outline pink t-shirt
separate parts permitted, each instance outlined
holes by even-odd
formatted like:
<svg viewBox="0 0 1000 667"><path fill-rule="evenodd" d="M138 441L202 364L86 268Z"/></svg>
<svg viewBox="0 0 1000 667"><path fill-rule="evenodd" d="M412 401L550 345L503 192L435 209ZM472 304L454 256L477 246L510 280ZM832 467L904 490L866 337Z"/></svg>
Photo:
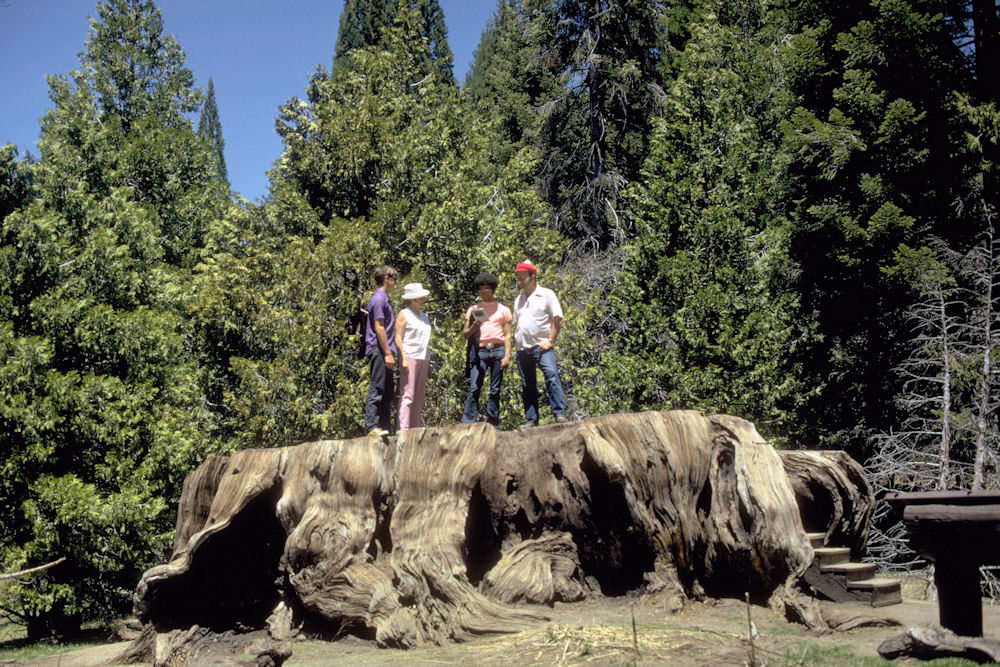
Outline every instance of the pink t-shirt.
<svg viewBox="0 0 1000 667"><path fill-rule="evenodd" d="M481 302L469 307L466 314L466 322L472 318L472 310L478 307L483 308L487 315L487 320L480 325L480 346L490 343L500 344L504 343L503 325L512 321L512 315L510 310L498 301L487 303Z"/></svg>

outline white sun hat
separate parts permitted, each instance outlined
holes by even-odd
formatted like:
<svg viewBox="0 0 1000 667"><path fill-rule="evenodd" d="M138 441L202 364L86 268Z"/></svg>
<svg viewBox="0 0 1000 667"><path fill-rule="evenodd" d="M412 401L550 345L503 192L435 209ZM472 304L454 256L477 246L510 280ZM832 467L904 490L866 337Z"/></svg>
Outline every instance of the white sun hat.
<svg viewBox="0 0 1000 667"><path fill-rule="evenodd" d="M421 283L410 283L405 285L403 294L401 298L405 301L407 301L419 298L426 297L431 293L423 287Z"/></svg>

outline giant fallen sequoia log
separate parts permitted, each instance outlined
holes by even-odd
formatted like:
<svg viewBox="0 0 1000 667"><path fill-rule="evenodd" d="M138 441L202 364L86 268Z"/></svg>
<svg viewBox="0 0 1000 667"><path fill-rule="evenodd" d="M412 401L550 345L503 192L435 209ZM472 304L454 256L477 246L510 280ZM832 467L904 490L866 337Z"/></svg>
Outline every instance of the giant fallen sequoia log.
<svg viewBox="0 0 1000 667"><path fill-rule="evenodd" d="M675 608L690 597L752 595L817 628L824 625L818 609L793 586L813 558L792 487L809 487L802 479L826 479L830 458L798 458L789 471L751 423L729 416L705 417L689 410L608 416L521 432L501 432L483 424L409 430L395 437L321 441L278 449L238 451L228 458L210 457L186 480L180 505L172 561L145 572L136 592L136 613L162 630L197 625L216 629L302 623L374 637L380 645L406 647L463 640L485 633L516 631L544 619L536 607L515 606L519 602L549 603L642 590ZM837 530L853 523L841 517Z"/></svg>

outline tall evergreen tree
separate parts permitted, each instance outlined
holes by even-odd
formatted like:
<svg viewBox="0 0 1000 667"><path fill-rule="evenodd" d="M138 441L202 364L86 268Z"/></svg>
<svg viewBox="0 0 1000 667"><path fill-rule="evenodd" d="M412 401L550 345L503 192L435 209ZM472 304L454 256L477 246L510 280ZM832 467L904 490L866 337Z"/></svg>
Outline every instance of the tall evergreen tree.
<svg viewBox="0 0 1000 667"><path fill-rule="evenodd" d="M499 113L510 142L517 142L527 135L543 155L537 179L564 232L579 243L600 249L625 240L628 230L621 213L620 196L627 184L635 180L647 151L650 121L662 99L660 63L666 36L663 29L668 15L667 3L620 0L501 0L480 44L467 84L469 96L486 112Z"/></svg>
<svg viewBox="0 0 1000 667"><path fill-rule="evenodd" d="M559 96L540 100L541 114L538 139L544 158L541 174L542 193L559 214L561 228L574 239L601 248L624 239L628 229L621 216L619 196L628 183L634 181L647 153L650 122L661 95L659 70L660 22L666 3L623 0L562 0L556 3L523 0L537 57L560 82Z"/></svg>
<svg viewBox="0 0 1000 667"><path fill-rule="evenodd" d="M223 180L228 180L228 172L225 160L224 151L225 144L222 134L222 127L215 95L214 83L211 77L208 83L205 100L202 109L197 130L198 135L211 141L217 160L217 166L219 177Z"/></svg>
<svg viewBox="0 0 1000 667"><path fill-rule="evenodd" d="M341 14L334 55L333 70L336 73L349 66L350 58L349 53L354 50L377 45L383 45L383 32L391 26L393 14L390 8L396 0L347 0Z"/></svg>
<svg viewBox="0 0 1000 667"><path fill-rule="evenodd" d="M463 92L472 113L481 118L491 118L498 133L490 142L496 152L495 163L502 166L516 151L533 144L538 133L538 115L534 108L543 100L554 99L560 95L561 87L559 79L551 73L537 53L537 48L530 38L528 20L519 0L499 0L496 11L481 36Z"/></svg>
<svg viewBox="0 0 1000 667"><path fill-rule="evenodd" d="M406 9L416 12L422 27L420 35L426 42L426 51L422 53L420 70L425 75L434 73L442 83L455 84L455 78L452 70L453 55L447 42L447 29L443 13L438 0L347 0L341 15L332 72L336 75L352 67L351 51L371 46L390 49L391 41L387 31L391 29L401 10Z"/></svg>
<svg viewBox="0 0 1000 667"><path fill-rule="evenodd" d="M867 433L899 420L892 400L898 387L891 371L902 360L905 320L902 314L911 286L889 275L900 243L918 247L930 232L952 241L970 234L970 224L955 217L952 205L962 189L968 168L959 137L954 89L968 89L970 81L964 58L955 41L955 26L946 21L948 2L880 2L830 3L822 0L791 4L787 15L811 47L803 50L792 80L801 104L785 125L787 148L794 157L789 174L795 205L789 209L794 225L791 253L802 272L798 283L805 311L816 315L823 342L812 352L811 371L829 380L828 389L814 401L812 414L801 416L827 434L839 433L850 441L854 454L864 458Z"/></svg>
<svg viewBox="0 0 1000 667"><path fill-rule="evenodd" d="M803 372L800 350L812 335L809 321L799 318L793 266L788 258L788 223L782 214L788 195L780 175L787 158L779 149L779 125L795 99L783 83L794 39L774 49L781 27L764 3L705 2L703 19L689 25L690 39L675 61L676 79L669 91L663 117L657 120L641 181L630 187L630 203L639 231L628 252L615 300L625 324L617 353L606 355L605 372L616 409L633 410L649 407L690 408L741 415L754 421L772 437L796 433L796 411L803 397L816 386Z"/></svg>
<svg viewBox="0 0 1000 667"><path fill-rule="evenodd" d="M193 76L190 70L183 66L184 54L173 36L163 34L162 17L151 0L112 0L98 5L98 19L91 19L91 34L81 61L89 81L96 95L101 116L119 122L123 134L128 134L137 120L153 117L168 127L187 126L186 114L195 110L200 98L193 86Z"/></svg>
<svg viewBox="0 0 1000 667"><path fill-rule="evenodd" d="M71 631L84 619L109 620L129 610L134 583L144 568L168 554L172 522L170 511L185 475L209 450L202 432L212 419L203 399L193 333L185 307L191 295L189 266L200 250L204 228L226 208L228 189L219 177L209 143L196 136L189 116L199 100L179 45L162 30L161 14L151 2L112 0L98 4L79 72L49 79L53 106L43 118L34 198L5 218L0 235L0 397L0 494L7 509L0 545L0 567L7 571L65 556L66 562L29 581L4 587L3 612L28 628L29 637Z"/></svg>

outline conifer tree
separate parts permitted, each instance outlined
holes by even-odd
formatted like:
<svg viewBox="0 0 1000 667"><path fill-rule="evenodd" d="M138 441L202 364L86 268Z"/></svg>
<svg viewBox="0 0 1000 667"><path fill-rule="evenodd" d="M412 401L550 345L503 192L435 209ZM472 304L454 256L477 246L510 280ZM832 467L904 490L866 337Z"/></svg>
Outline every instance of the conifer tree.
<svg viewBox="0 0 1000 667"><path fill-rule="evenodd" d="M122 133L127 135L139 119L154 117L168 127L184 126L189 122L185 115L196 109L199 97L193 86L193 74L183 65L184 53L171 35L164 35L162 17L151 0L111 0L97 5L98 19L91 19L91 32L81 62L94 91L102 118L115 119L120 125Z"/></svg>
<svg viewBox="0 0 1000 667"><path fill-rule="evenodd" d="M205 100L198 123L197 134L211 141L217 158L217 165L219 176L223 180L228 180L228 172L225 161L224 150L225 143L222 134L222 127L216 100L213 78L209 78Z"/></svg>
<svg viewBox="0 0 1000 667"><path fill-rule="evenodd" d="M482 34L480 42L474 54L473 63L462 90L472 113L482 118L491 118L498 133L490 142L496 151L495 164L503 165L509 157L526 146L533 145L538 134L538 115L534 108L544 100L555 99L560 95L561 87L559 79L548 70L542 59L537 57L537 48L530 38L527 28L527 18L518 0L499 0L494 14Z"/></svg>
<svg viewBox="0 0 1000 667"><path fill-rule="evenodd" d="M823 342L811 352L811 371L830 380L829 387L801 419L816 424L820 433L837 434L858 458L866 457L866 434L900 421L893 399L899 388L891 369L900 363L906 334L903 313L912 286L891 275L900 243L919 247L931 232L951 244L971 235L972 223L954 216L953 204L968 176L969 161L961 147L954 90L967 90L971 84L966 62L955 41L955 26L948 22L948 2L900 2L890 6L877 2L829 3L821 0L797 3L790 8L791 32L800 32L810 47L801 51L791 84L802 102L785 123L786 147L794 157L787 177L794 192L790 214L793 223L792 256L802 271L798 283L805 312L815 313Z"/></svg>
<svg viewBox="0 0 1000 667"><path fill-rule="evenodd" d="M349 53L354 50L377 45L383 45L383 31L392 25L392 15L390 6L395 0L347 0L341 14L337 39L335 45L333 69L334 74L348 66L350 58Z"/></svg>
<svg viewBox="0 0 1000 667"><path fill-rule="evenodd" d="M494 102L514 134L526 132L525 122L533 115L529 134L543 156L538 177L544 198L551 204L564 233L584 245L601 248L624 241L628 230L621 214L620 195L628 183L635 180L647 150L650 120L662 98L659 64L666 3L619 0L565 0L555 3L538 0L511 0L499 3L495 17L485 33L468 83L472 97L487 104Z"/></svg>
<svg viewBox="0 0 1000 667"><path fill-rule="evenodd" d="M202 397L202 382L186 305L191 298L189 266L200 251L207 223L225 209L228 192L208 142L196 136L190 118L199 98L179 44L163 32L161 15L151 1L111 0L99 3L79 70L49 79L53 106L43 118L33 197L5 218L0 235L0 436L0 494L7 509L0 545L0 569L10 571L65 556L66 562L31 579L4 587L1 606L9 619L26 626L30 638L74 631L82 620L110 620L131 609L131 590L143 569L168 555L172 522L170 510L185 475L211 448L204 435L213 420Z"/></svg>
<svg viewBox="0 0 1000 667"><path fill-rule="evenodd" d="M443 13L438 0L347 0L341 15L333 65L333 74L338 74L352 66L351 50L372 46L390 49L391 40L387 33L393 26L401 10L415 11L422 27L420 35L426 41L426 50L421 56L421 70L424 75L434 73L442 83L455 84L455 78L452 70L453 55L447 42L447 30Z"/></svg>
<svg viewBox="0 0 1000 667"><path fill-rule="evenodd" d="M780 25L761 3L708 2L702 19L689 25L691 37L675 60L676 78L668 94L663 117L656 122L642 178L629 189L630 208L639 229L626 257L615 299L623 324L617 352L606 355L605 372L614 409L689 408L740 415L751 420L773 437L796 432L796 412L803 397L816 385L803 373L801 356L792 351L813 336L809 321L800 319L793 284L794 270L788 256L788 224L781 214L787 194L778 175L786 158L779 148L778 124L791 107L794 97L780 84L794 41L773 49Z"/></svg>

